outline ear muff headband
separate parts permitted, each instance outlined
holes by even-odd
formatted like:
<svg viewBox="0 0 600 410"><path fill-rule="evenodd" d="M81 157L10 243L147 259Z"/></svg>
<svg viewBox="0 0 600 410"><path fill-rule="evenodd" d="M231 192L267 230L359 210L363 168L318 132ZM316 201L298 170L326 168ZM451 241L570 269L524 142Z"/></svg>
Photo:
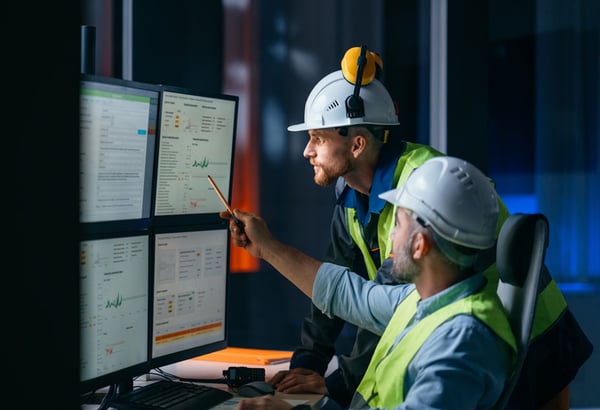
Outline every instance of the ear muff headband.
<svg viewBox="0 0 600 410"><path fill-rule="evenodd" d="M367 61L366 55L367 47L363 45L360 50L360 54L357 59L356 66L357 66L356 75L357 80L354 86L353 94L347 97L345 101L346 115L349 118L359 118L364 117L364 103L360 95L360 90L362 83L363 72Z"/></svg>
<svg viewBox="0 0 600 410"><path fill-rule="evenodd" d="M354 85L354 89L353 94L347 97L345 102L346 114L347 118L361 118L365 116L364 103L360 95L360 90L361 86L371 83L376 78L380 78L383 64L381 59L378 55L367 50L367 46L363 45L360 47L354 47L346 51L341 63L342 69L342 74L347 81Z"/></svg>

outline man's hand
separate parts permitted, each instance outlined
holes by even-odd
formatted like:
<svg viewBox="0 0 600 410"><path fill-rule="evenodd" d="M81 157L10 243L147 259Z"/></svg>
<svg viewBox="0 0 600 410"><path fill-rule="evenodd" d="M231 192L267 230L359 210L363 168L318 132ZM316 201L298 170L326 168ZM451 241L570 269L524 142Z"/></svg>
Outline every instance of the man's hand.
<svg viewBox="0 0 600 410"><path fill-rule="evenodd" d="M280 371L273 376L269 381L276 389L278 391L284 393L313 393L327 395L328 393L325 383L324 377L318 373L312 370L299 368L295 368L288 371Z"/></svg>
<svg viewBox="0 0 600 410"><path fill-rule="evenodd" d="M235 246L244 248L250 255L260 258L266 261L308 296L312 297L313 284L321 262L309 256L298 250L275 239L269 229L265 221L258 215L237 210L233 210L237 219L243 225L243 229L236 223L228 212L220 212L220 218L229 219L229 227L232 241Z"/></svg>
<svg viewBox="0 0 600 410"><path fill-rule="evenodd" d="M232 241L235 246L244 248L251 255L259 258L263 257L261 250L263 245L274 239L265 221L260 216L250 213L235 210L236 217L243 225L243 229L239 226L227 211L220 212L221 218L230 220L229 227L231 234Z"/></svg>

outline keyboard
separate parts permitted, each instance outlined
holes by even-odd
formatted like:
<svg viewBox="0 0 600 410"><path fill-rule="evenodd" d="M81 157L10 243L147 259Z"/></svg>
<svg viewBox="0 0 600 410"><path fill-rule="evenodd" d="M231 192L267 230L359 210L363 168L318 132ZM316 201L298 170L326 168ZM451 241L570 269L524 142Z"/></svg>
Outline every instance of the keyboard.
<svg viewBox="0 0 600 410"><path fill-rule="evenodd" d="M207 410L233 397L233 394L215 387L184 382L164 380L161 380L154 383L135 389L130 392L118 396L110 403L110 407L122 410L161 410L165 409L172 410Z"/></svg>

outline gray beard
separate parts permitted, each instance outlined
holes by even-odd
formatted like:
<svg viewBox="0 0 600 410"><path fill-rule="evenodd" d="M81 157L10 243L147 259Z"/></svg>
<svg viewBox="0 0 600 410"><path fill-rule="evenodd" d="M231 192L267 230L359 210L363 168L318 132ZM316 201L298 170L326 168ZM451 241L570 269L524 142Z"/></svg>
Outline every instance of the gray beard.
<svg viewBox="0 0 600 410"><path fill-rule="evenodd" d="M395 252L394 257L393 266L391 272L393 278L400 283L413 282L416 277L420 274L420 269L411 256L411 248L415 233L413 232L410 237L402 246L399 252Z"/></svg>

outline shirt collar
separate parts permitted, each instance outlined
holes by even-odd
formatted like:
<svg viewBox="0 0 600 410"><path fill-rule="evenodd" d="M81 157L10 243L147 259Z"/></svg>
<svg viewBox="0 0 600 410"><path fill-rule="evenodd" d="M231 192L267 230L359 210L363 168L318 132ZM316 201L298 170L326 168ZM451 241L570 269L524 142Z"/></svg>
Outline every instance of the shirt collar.
<svg viewBox="0 0 600 410"><path fill-rule="evenodd" d="M483 274L478 273L471 276L424 300L419 301L417 305L417 310L414 319L417 321L431 314L441 308L448 305L453 302L475 293L479 291L487 282Z"/></svg>
<svg viewBox="0 0 600 410"><path fill-rule="evenodd" d="M379 214L382 210L387 202L379 197L379 194L392 188L394 174L400 153L397 151L386 150L385 147L381 151L374 174L371 189L368 198L368 204L366 203L365 196L346 185L337 200L337 204L347 208L351 208L356 209L357 215L361 224L365 225L369 220L371 213Z"/></svg>

